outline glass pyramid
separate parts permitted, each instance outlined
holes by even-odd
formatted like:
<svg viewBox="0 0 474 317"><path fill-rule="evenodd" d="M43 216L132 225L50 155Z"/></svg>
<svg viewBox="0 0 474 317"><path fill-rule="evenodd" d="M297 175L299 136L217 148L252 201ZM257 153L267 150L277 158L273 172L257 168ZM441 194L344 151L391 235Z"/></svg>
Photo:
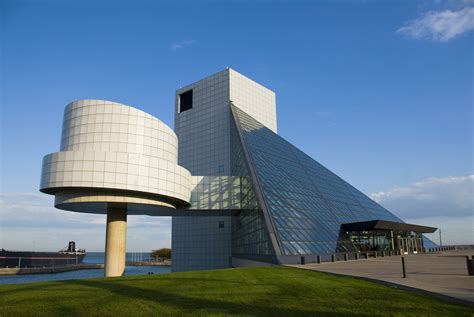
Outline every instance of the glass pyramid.
<svg viewBox="0 0 474 317"><path fill-rule="evenodd" d="M241 239L241 234L233 232L233 244L240 242L240 249L242 253L246 252L244 245L253 247L253 255L262 254L266 256L288 256L356 251L355 247L341 228L341 224L355 222L373 220L386 220L396 222L404 222L397 217L281 137L235 106L231 105L235 128L233 151L243 153L234 153L234 172L240 171L243 176L249 175L250 204L253 208L248 215L256 225L248 227L253 228L254 236Z"/></svg>
<svg viewBox="0 0 474 317"><path fill-rule="evenodd" d="M232 255L235 257L265 262L276 262L275 251L267 229L261 206L256 195L255 187L250 175L250 171L248 166L235 122L231 122L231 171L232 175L241 177L240 187L241 198L240 196L241 209L234 218L232 216Z"/></svg>

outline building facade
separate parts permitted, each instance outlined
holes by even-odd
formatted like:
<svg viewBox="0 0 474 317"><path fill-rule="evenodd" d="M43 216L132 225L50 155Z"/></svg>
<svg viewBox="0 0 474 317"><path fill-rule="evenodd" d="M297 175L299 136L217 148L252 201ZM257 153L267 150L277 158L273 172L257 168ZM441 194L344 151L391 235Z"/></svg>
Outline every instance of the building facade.
<svg viewBox="0 0 474 317"><path fill-rule="evenodd" d="M179 164L187 169L194 175L215 175L241 177L240 188L240 209L228 215L172 217L173 271L223 268L250 262L279 263L293 263L301 260L301 255L305 255L310 260L318 256L329 256L335 253L353 253L361 250L395 248L398 240L408 248L408 240L412 251L422 250L423 244L421 233L409 230L432 230L425 228L406 228L401 231L392 230L374 231L368 227L363 230L349 232L342 226L347 223L381 220L393 223L404 223L400 219L282 138L277 133L276 102L274 92L231 69L225 70L178 90L175 99L175 129L179 142ZM395 232L399 232L397 237L391 237Z"/></svg>
<svg viewBox="0 0 474 317"><path fill-rule="evenodd" d="M212 175L231 176L236 174L232 171L233 165L231 131L232 117L231 113L230 102L238 105L260 121L265 123L272 131L277 131L275 93L231 69L227 69L180 89L176 92L175 105L175 131L179 140L179 164L187 169L194 175ZM199 216L173 217L172 228L173 271L219 268L227 267L231 264L232 249L231 236L232 216Z"/></svg>
<svg viewBox="0 0 474 317"><path fill-rule="evenodd" d="M204 270L241 266L307 262L368 252L392 251L414 253L436 245L423 237L423 233L433 232L436 228L407 224L277 134L276 98L273 91L229 68L175 91L175 131L158 119L136 108L106 100L80 100L67 105L64 114L60 151L45 156L43 161L40 191L55 196L55 207L74 212L102 213L107 215L105 276L120 276L124 273L125 261L127 215L172 216L172 271Z"/></svg>

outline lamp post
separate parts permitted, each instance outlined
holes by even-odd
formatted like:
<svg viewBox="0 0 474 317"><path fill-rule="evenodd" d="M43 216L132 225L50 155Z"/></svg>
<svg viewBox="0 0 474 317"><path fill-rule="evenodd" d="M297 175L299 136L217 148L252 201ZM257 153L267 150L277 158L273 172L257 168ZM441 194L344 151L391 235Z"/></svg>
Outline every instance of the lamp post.
<svg viewBox="0 0 474 317"><path fill-rule="evenodd" d="M439 235L440 247L442 247L442 232L440 227L439 231Z"/></svg>

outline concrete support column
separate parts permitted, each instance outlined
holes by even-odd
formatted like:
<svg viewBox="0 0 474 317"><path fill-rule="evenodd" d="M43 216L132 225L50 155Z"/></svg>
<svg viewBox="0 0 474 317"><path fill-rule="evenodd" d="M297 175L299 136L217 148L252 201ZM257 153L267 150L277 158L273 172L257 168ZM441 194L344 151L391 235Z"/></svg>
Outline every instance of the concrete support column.
<svg viewBox="0 0 474 317"><path fill-rule="evenodd" d="M394 234L392 229L390 232L391 241L391 245L392 249L390 250L395 250Z"/></svg>
<svg viewBox="0 0 474 317"><path fill-rule="evenodd" d="M115 277L124 275L125 265L126 243L126 235L127 213L127 209L107 208L107 215L106 241L105 252L105 264L104 273L105 277Z"/></svg>

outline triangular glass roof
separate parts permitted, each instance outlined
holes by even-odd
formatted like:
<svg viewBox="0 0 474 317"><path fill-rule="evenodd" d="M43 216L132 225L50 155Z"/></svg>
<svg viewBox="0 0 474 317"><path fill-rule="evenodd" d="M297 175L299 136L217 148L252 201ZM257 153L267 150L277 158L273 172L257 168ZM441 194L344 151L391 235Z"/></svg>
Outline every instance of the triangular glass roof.
<svg viewBox="0 0 474 317"><path fill-rule="evenodd" d="M256 187L259 200L271 236L275 235L273 242L277 255L317 254L353 251L354 247L341 228L340 224L372 220L403 221L284 139L232 104L232 111L251 173L252 180Z"/></svg>
<svg viewBox="0 0 474 317"><path fill-rule="evenodd" d="M268 222L268 217L264 217L262 209L256 194L255 185L250 175L250 171L237 128L236 123L232 119L230 132L231 142L231 175L236 176L240 176L240 204L241 208L232 219L232 256L252 260L271 263L276 262L275 253L275 238L271 239L269 234L268 229L272 227Z"/></svg>

